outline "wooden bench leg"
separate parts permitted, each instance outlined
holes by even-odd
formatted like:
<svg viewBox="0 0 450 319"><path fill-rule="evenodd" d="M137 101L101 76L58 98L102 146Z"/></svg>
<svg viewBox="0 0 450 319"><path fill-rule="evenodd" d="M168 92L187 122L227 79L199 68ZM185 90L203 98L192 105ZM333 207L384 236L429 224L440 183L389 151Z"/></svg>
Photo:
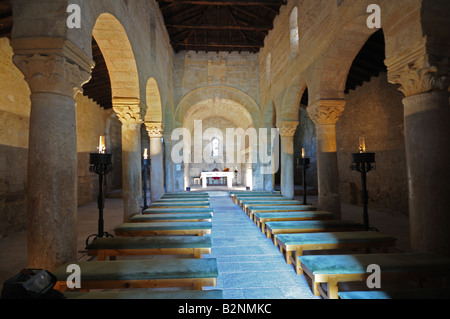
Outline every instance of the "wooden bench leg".
<svg viewBox="0 0 450 319"><path fill-rule="evenodd" d="M338 282L336 277L334 276L329 276L327 285L328 287L328 298L331 299L339 299L338 296Z"/></svg>

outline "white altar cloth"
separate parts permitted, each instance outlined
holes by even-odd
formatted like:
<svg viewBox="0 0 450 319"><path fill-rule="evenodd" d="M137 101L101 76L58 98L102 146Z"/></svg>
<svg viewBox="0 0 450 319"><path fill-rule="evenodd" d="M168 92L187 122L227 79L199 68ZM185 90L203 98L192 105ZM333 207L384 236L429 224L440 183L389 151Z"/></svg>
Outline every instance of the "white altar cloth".
<svg viewBox="0 0 450 319"><path fill-rule="evenodd" d="M232 183L234 175L234 172L201 172L202 186L202 188L206 188L207 186L207 178L210 177L226 177L227 179L227 186L228 188L232 188Z"/></svg>

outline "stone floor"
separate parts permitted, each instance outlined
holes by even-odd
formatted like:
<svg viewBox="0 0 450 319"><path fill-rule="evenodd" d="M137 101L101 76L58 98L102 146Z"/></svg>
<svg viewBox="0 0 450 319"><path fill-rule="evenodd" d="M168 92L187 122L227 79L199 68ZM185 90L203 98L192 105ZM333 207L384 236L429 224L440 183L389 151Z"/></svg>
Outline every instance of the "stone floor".
<svg viewBox="0 0 450 319"><path fill-rule="evenodd" d="M212 236L213 242L212 253L204 258L213 257L218 259L219 276L216 288L223 289L225 299L288 299L292 298L309 299L315 298L305 277L296 275L292 267L286 264L282 255L238 206L234 204L226 191L211 192L211 201L214 212ZM26 244L26 232L21 232L14 235L0 239L0 285L23 268L27 267ZM369 210L371 225L377 228L382 232L395 235L398 239L397 246L390 251L409 251L409 229L407 217L391 215L381 211ZM79 261L88 259L84 251L86 237L97 232L98 212L96 202L79 207L78 232ZM105 231L112 233L114 228L122 223L123 208L121 199L107 198L105 205L104 215L105 225ZM343 219L350 219L362 222L362 208L349 205L342 203L342 211ZM307 198L313 205L317 204L317 197Z"/></svg>

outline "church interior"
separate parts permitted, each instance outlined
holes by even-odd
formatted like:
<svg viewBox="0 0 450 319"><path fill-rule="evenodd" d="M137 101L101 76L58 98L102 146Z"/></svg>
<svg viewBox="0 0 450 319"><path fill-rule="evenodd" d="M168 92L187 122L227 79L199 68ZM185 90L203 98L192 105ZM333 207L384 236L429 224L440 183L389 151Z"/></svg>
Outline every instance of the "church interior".
<svg viewBox="0 0 450 319"><path fill-rule="evenodd" d="M44 270L56 297L74 299L437 299L450 297L445 279L450 273L450 171L445 159L450 157L450 108L449 104L450 4L449 0L95 0L54 1L0 0L0 282L5 300L13 287L30 287L20 291L38 299L45 293L34 286L38 270Z"/></svg>

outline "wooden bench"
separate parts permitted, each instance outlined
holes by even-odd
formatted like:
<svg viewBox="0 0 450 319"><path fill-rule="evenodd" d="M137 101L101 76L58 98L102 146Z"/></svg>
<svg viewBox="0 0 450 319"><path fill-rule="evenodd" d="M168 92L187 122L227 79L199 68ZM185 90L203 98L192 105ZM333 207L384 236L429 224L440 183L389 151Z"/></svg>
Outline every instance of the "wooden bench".
<svg viewBox="0 0 450 319"><path fill-rule="evenodd" d="M167 202L154 202L149 205L150 208L167 207L175 207L182 208L180 207L193 208L199 208L203 207L207 208L211 206L209 201L191 201L193 202L185 201L180 202L176 201L169 201Z"/></svg>
<svg viewBox="0 0 450 319"><path fill-rule="evenodd" d="M250 215L248 207L253 207L260 206L264 207L271 206L297 206L301 205L301 201L284 199L282 200L278 200L264 201L258 200L260 201L243 201L242 204L242 208L246 214L250 217ZM252 215L251 218L252 220Z"/></svg>
<svg viewBox="0 0 450 319"><path fill-rule="evenodd" d="M262 195L260 196L275 194L281 194L281 192L277 191L272 192L268 191L232 191L231 190L230 195L234 203L237 204L236 200L235 202L235 197L239 195L245 195L258 196Z"/></svg>
<svg viewBox="0 0 450 319"><path fill-rule="evenodd" d="M317 210L317 208L313 206L307 205L283 205L281 206L248 206L247 209L247 214L253 221L253 216L255 213L270 212L278 212L299 211L313 211Z"/></svg>
<svg viewBox="0 0 450 319"><path fill-rule="evenodd" d="M233 201L234 203L240 205L241 207L241 201L244 200L254 200L270 198L287 198L279 194L268 194L254 195L250 195L244 194L246 195L238 195L234 196Z"/></svg>
<svg viewBox="0 0 450 319"><path fill-rule="evenodd" d="M109 291L72 292L64 292L64 297L67 299L106 299L110 300L119 299L131 299L135 300L140 299L163 299L167 300L174 299L186 300L197 299L223 299L223 291L214 289L215 290L193 290L153 291L146 290L140 291L119 290Z"/></svg>
<svg viewBox="0 0 450 319"><path fill-rule="evenodd" d="M253 214L253 219L257 226L261 229L262 233L265 233L265 223L273 221L292 221L315 220L326 220L335 218L333 213L322 211L295 211L293 212L277 212L261 213L257 213Z"/></svg>
<svg viewBox="0 0 450 319"><path fill-rule="evenodd" d="M212 242L211 237L207 236L200 237L196 236L145 236L143 237L108 237L98 238L86 247L89 256L96 256L99 261L109 257L113 260L116 256L157 255L192 255L196 258L202 258L202 255L211 253Z"/></svg>
<svg viewBox="0 0 450 319"><path fill-rule="evenodd" d="M381 290L359 291L354 291L338 292L339 299L450 299L450 288L448 287L437 288L431 288L407 289L391 290L385 291Z"/></svg>
<svg viewBox="0 0 450 319"><path fill-rule="evenodd" d="M367 267L374 264L379 266L381 270L381 278L383 281L395 279L421 279L425 277L446 276L450 275L450 258L430 253L390 253L386 254L367 254L345 255L325 255L303 256L298 257L301 267L304 271L306 275L310 277L312 281L312 288L314 295L332 299L338 299L338 284L344 282L356 282L365 281L373 272L367 272ZM321 284L325 284L327 287L326 291L322 288Z"/></svg>
<svg viewBox="0 0 450 319"><path fill-rule="evenodd" d="M175 213L179 214L180 213L213 213L213 209L209 207L194 208L184 207L175 207L171 208L167 207L155 207L153 208L148 208L146 209L141 213L146 214L164 214L168 213L170 214Z"/></svg>
<svg viewBox="0 0 450 319"><path fill-rule="evenodd" d="M292 200L288 198L279 196L280 197L275 197L253 198L247 198L238 200L238 205L243 209L245 209L248 205L253 203L255 205L264 205L264 203L270 203L273 205L284 205L287 203L294 205L298 205L301 203L300 202L296 200Z"/></svg>
<svg viewBox="0 0 450 319"><path fill-rule="evenodd" d="M141 223L125 223L114 229L115 235L118 236L132 237L139 236L168 235L192 235L203 236L211 233L212 226L212 222L155 222L147 223L143 222Z"/></svg>
<svg viewBox="0 0 450 319"><path fill-rule="evenodd" d="M209 194L206 192L180 192L178 193L167 193L162 196L163 198L172 197L185 197L196 196L200 196L209 197Z"/></svg>
<svg viewBox="0 0 450 319"><path fill-rule="evenodd" d="M369 248L379 248L382 252L386 253L389 247L394 246L397 239L391 236L372 231L354 231L350 232L339 232L309 233L281 234L276 236L276 244L279 248L281 253L284 253L287 264L294 264L295 269L297 274L304 274L299 263L297 263L298 257L303 255L304 250L323 250L346 249Z"/></svg>
<svg viewBox="0 0 450 319"><path fill-rule="evenodd" d="M97 261L77 262L69 263L59 268L53 272L57 279L54 289L64 292L68 290L67 283L68 276L72 273L67 273L67 268L69 264L75 264L80 267L81 283L80 289L86 290L97 289L151 288L168 287L186 287L196 290L202 290L204 286L215 286L218 275L217 261L215 258L197 259L156 259L134 260Z"/></svg>
<svg viewBox="0 0 450 319"><path fill-rule="evenodd" d="M178 221L189 222L196 222L205 221L210 222L212 221L213 213L164 213L162 214L138 214L131 217L129 221L132 222L174 222Z"/></svg>
<svg viewBox="0 0 450 319"><path fill-rule="evenodd" d="M329 232L352 231L364 231L364 225L356 222L351 221L337 220L310 220L308 221L290 221L270 222L266 222L266 232L267 238L273 238L274 244L277 245L276 239L276 235L280 234L299 233Z"/></svg>
<svg viewBox="0 0 450 319"><path fill-rule="evenodd" d="M158 203L163 202L161 203L170 202L198 202L209 201L209 198L201 197L181 197L183 198L177 197L172 197L170 198L163 198L153 201L154 203Z"/></svg>

